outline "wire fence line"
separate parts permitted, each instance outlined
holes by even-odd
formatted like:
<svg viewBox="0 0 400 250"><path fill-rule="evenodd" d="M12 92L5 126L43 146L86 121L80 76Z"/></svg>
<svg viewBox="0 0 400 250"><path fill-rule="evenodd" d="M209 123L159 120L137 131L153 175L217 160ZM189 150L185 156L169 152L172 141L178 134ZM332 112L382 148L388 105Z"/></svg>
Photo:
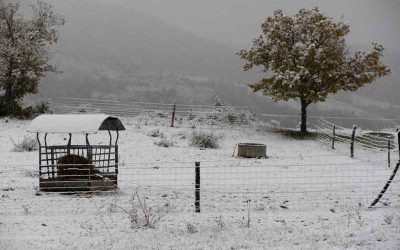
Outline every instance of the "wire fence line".
<svg viewBox="0 0 400 250"><path fill-rule="evenodd" d="M82 98L60 97L50 100L52 111L57 114L74 113L103 113L125 117L135 117L147 125L161 125L168 126L172 125L181 126L205 125L216 126L228 126L226 125L253 127L256 128L268 127L297 128L300 121L300 114L282 114L260 113L256 107L237 106L227 105L222 106L214 105L199 105L176 103L133 102L125 102L113 100ZM393 128L400 124L400 118L353 117L337 116L326 116L308 115L312 127L313 120L323 119L327 121L334 121L335 125L350 126L347 124L361 124L372 129ZM171 120L176 120L175 125Z"/></svg>
<svg viewBox="0 0 400 250"><path fill-rule="evenodd" d="M245 201L250 201L266 209L271 208L309 209L316 208L337 208L342 206L357 205L367 207L380 192L393 170L377 162L368 163L352 160L336 163L327 163L323 159L315 162L286 164L270 163L219 161L201 162L200 171L200 186L198 190L201 194L200 205L203 212L212 212L221 211L240 212ZM121 163L118 175L118 189L113 191L91 191L82 193L65 190L67 184L74 180L61 180L64 195L59 194L38 192L38 171L34 170L35 166L30 167L31 171L22 171L18 168L9 166L1 166L0 174L2 178L0 202L0 214L7 214L11 211L18 213L27 213L27 209L32 213L58 213L65 211L85 212L91 199L95 199L100 205L105 206L114 203L122 206L130 204L130 198L137 191L154 203L164 205L168 202L179 210L184 211L193 211L195 206L196 180L196 170L194 162L188 162L158 163ZM400 178L396 176L382 198L382 204L400 206ZM65 196L69 193L74 195Z"/></svg>
<svg viewBox="0 0 400 250"><path fill-rule="evenodd" d="M378 156L385 157L388 165L390 167L392 162L396 162L400 160L399 146L400 142L399 137L399 132L395 133L391 132L374 132L359 130L354 124L353 128L347 128L340 126L338 126L322 118L319 118L314 121L313 126L315 129L315 135L321 140L331 144L332 149L335 149L335 142L337 147L339 143L348 146L350 155L352 158L356 154L368 154L373 153ZM356 152L358 148L367 149L367 152Z"/></svg>
<svg viewBox="0 0 400 250"><path fill-rule="evenodd" d="M243 126L255 121L256 117L254 116L253 107L233 106L193 105L172 103L173 104L138 102L124 102L107 100L72 98L61 97L51 102L52 109L54 113L62 114L67 113L103 113L125 117L135 117L144 121L145 124L151 125L155 123L156 125L161 124L167 126L171 125L186 126L190 126L194 123L198 124L218 126L227 125Z"/></svg>
<svg viewBox="0 0 400 250"><path fill-rule="evenodd" d="M396 147L395 138L397 134L390 132L376 132L364 131L356 128L357 130L355 136L355 142L364 147L369 148L382 148L386 149L389 141L391 143L391 147ZM351 142L351 136L354 128L347 128L336 125L324 119L319 118L314 125L319 135L321 135L331 139L335 136L335 139L344 141L345 142ZM336 132L333 132L333 128L335 128Z"/></svg>
<svg viewBox="0 0 400 250"><path fill-rule="evenodd" d="M196 201L200 202L203 211L213 212L218 211L227 211L236 212L241 211L245 202L250 200L261 208L306 209L359 205L367 207L380 192L393 171L382 159L386 153L380 143L385 143L385 138L372 134L368 137L357 133L352 139L353 129L337 125L325 118L310 116L310 126L318 138L329 143L340 143L346 146L361 146L371 151L377 156L375 160L366 162L359 158L341 162L332 163L326 160L331 157L338 157L338 154L306 155L299 157L297 163L239 161L235 159L231 161L197 159L201 164L198 185L196 181L196 167L194 161L169 162L119 162L118 190L88 191L80 195L74 190L68 192L69 184L82 181L78 177L97 178L94 174L60 176L58 182L65 193L72 196L39 192L38 181L40 173L35 165L23 164L5 164L1 166L0 174L1 180L0 214L9 214L11 210L20 213L46 213L66 211L73 211L84 214L94 199L101 207L116 203L122 206L130 204L130 199L137 191L153 202L159 204L171 204L181 211L193 211ZM155 122L169 126L173 120L178 125L186 126L188 121L202 122L207 125L221 125L247 126L251 124L264 124L269 127L278 128L297 121L299 115L261 114L253 114L250 107L166 104L137 102L128 104L115 101L72 98L65 98L54 104L56 113L85 112L99 112L129 117L133 116L149 120L145 123ZM381 204L400 205L400 187L399 176L394 177L388 190L384 193ZM297 159L295 157L281 155L270 158L272 160ZM201 193L201 199L196 199L196 192ZM392 153L391 163L397 163ZM93 184L94 189L103 187ZM303 162L303 158L311 158ZM389 148L389 152L396 150Z"/></svg>

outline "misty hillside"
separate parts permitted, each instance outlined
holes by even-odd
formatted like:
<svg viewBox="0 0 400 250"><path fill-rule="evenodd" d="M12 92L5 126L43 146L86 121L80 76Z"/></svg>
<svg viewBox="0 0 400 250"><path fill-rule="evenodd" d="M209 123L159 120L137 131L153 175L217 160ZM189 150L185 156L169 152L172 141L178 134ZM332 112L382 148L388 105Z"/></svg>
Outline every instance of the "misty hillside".
<svg viewBox="0 0 400 250"><path fill-rule="evenodd" d="M212 103L216 95L220 95L228 103L232 104L269 106L272 102L263 97L254 97L245 83L251 83L255 78L255 74L242 72L242 63L235 53L235 49L214 42L199 38L189 33L181 31L164 23L157 19L130 9L123 9L116 6L112 8L106 5L85 3L77 1L72 4L59 1L54 2L57 10L65 15L66 23L61 29L62 36L56 50L54 60L63 73L47 75L40 88L41 95L46 97L67 96L102 98L142 101L172 102L175 100L181 103ZM243 98L244 93L254 98ZM88 8L92 14L87 15Z"/></svg>
<svg viewBox="0 0 400 250"><path fill-rule="evenodd" d="M98 4L89 4L77 1L73 3L58 1L56 6L66 15L67 23L62 29L63 34L60 44L60 49L66 56L88 68L95 65L107 66L111 71L115 70L127 77L131 77L137 74L170 73L177 73L183 75L206 76L212 79L219 78L226 78L234 76L234 55L232 50L223 46L196 37L188 33L183 32L154 18L130 9L123 9L117 6L110 6ZM87 14L90 9L90 15ZM73 65L65 65L70 67Z"/></svg>
<svg viewBox="0 0 400 250"><path fill-rule="evenodd" d="M227 103L236 105L259 106L261 111L268 113L276 111L287 112L295 112L296 105L278 104L274 103L268 98L251 93L246 85L253 82L262 76L256 72L242 72L243 63L235 53L238 49L217 43L180 30L153 17L139 12L131 8L124 8L118 5L112 5L74 0L69 2L58 0L53 2L56 10L65 16L67 22L60 30L62 35L54 55L54 61L62 72L58 74L49 74L43 81L40 88L41 96L46 97L67 96L114 99L130 101L173 102L203 104L211 104L217 94ZM385 61L392 66L394 73L360 90L355 94L370 97L378 101L400 103L396 96L399 90L400 55L388 50L385 55ZM350 92L333 97L335 100L354 105L358 105ZM335 104L331 108L322 110L335 110ZM319 105L313 107L317 113ZM364 103L363 107L371 106ZM381 114L380 107L377 113ZM372 108L374 114L376 108Z"/></svg>

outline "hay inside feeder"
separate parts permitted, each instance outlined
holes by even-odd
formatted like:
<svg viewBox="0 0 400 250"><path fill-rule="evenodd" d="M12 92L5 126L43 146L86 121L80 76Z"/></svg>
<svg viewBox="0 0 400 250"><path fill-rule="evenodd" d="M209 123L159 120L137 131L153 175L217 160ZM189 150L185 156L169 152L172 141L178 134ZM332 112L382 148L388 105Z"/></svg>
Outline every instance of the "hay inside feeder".
<svg viewBox="0 0 400 250"><path fill-rule="evenodd" d="M73 155L67 155L60 157L57 161L57 174L59 180L71 180L75 179L82 180L98 179L102 179L100 170L95 169L95 167L92 163L92 161L85 157L77 155L71 154Z"/></svg>

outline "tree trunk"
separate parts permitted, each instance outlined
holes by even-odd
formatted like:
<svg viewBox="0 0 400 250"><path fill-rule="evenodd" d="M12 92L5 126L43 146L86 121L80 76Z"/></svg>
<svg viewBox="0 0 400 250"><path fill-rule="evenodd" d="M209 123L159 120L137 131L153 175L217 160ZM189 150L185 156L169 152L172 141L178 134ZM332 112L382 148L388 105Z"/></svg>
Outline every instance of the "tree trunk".
<svg viewBox="0 0 400 250"><path fill-rule="evenodd" d="M10 115L14 114L14 102L12 90L13 89L11 84L6 84L5 102L6 108L5 106L6 115Z"/></svg>
<svg viewBox="0 0 400 250"><path fill-rule="evenodd" d="M306 133L307 131L307 108L308 104L305 99L301 98L301 129L301 133Z"/></svg>

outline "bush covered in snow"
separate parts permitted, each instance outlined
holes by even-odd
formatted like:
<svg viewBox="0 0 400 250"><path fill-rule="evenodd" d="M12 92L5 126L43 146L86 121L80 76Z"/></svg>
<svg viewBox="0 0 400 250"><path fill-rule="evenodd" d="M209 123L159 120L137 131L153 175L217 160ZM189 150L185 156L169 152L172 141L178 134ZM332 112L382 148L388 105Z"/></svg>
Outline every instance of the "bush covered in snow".
<svg viewBox="0 0 400 250"><path fill-rule="evenodd" d="M275 128L280 128L280 126L281 126L279 121L275 120L270 120L268 124L270 127Z"/></svg>
<svg viewBox="0 0 400 250"><path fill-rule="evenodd" d="M161 131L160 133L160 129L153 129L155 130L151 130L147 135L151 137L155 137L164 138L164 135Z"/></svg>
<svg viewBox="0 0 400 250"><path fill-rule="evenodd" d="M214 132L194 131L191 136L190 139L190 144L191 146L195 146L201 148L212 148L214 149L219 147L218 143L219 139L220 138L213 133Z"/></svg>
<svg viewBox="0 0 400 250"><path fill-rule="evenodd" d="M214 111L197 115L192 121L193 124L206 125L214 126L215 125L222 125L226 124L235 125L241 126L239 125L247 125L251 123L253 121L255 121L255 116L249 112L245 111L241 112L236 112L232 110L223 109L225 110L218 111Z"/></svg>
<svg viewBox="0 0 400 250"><path fill-rule="evenodd" d="M12 151L16 152L33 151L38 149L38 144L36 139L25 136L21 141L15 142L12 138L11 140L13 144L13 148Z"/></svg>
<svg viewBox="0 0 400 250"><path fill-rule="evenodd" d="M147 205L145 197L140 197L137 191L135 193L130 201L130 208L124 208L118 205L114 204L112 209L119 208L128 215L131 223L131 227L136 229L141 228L149 228L154 229L157 225L164 215L165 211L159 208Z"/></svg>
<svg viewBox="0 0 400 250"><path fill-rule="evenodd" d="M163 137L160 141L156 141L155 144L156 145L163 147L170 147L174 145L174 143L172 137L170 139Z"/></svg>

